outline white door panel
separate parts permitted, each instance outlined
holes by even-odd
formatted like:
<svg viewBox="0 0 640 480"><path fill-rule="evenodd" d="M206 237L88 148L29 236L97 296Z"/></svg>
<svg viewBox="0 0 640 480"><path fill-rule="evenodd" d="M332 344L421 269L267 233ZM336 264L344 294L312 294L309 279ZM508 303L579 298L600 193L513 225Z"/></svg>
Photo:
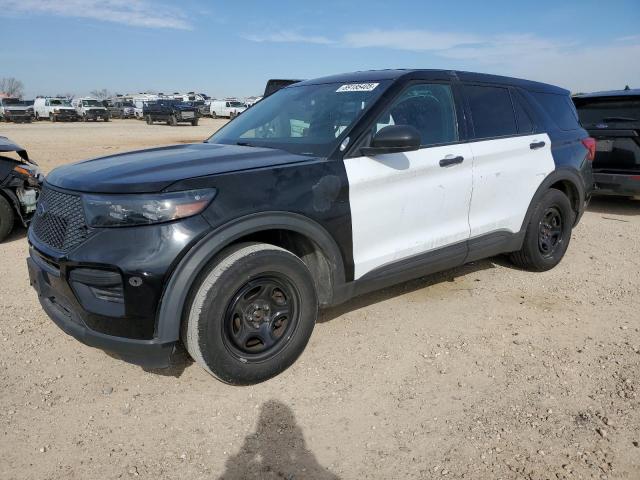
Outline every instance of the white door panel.
<svg viewBox="0 0 640 480"><path fill-rule="evenodd" d="M425 148L412 152L353 158L344 161L348 177L351 214L352 218L353 254L356 279L378 267L444 246L469 239L468 216L472 185L472 153L468 144ZM445 167L439 165L440 160L450 155L465 157L462 163Z"/></svg>
<svg viewBox="0 0 640 480"><path fill-rule="evenodd" d="M473 189L469 219L471 238L496 231L505 230L514 233L520 231L524 218L533 196L545 177L556 168L551 152L551 142L547 134L532 135L474 142L469 144L473 154ZM545 142L544 147L532 150L529 145L535 142Z"/></svg>

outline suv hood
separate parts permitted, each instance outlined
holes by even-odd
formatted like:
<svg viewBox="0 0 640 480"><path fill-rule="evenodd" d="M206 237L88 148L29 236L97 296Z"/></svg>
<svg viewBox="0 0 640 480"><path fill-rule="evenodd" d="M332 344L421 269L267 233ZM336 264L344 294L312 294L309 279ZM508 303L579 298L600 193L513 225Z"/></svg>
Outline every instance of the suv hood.
<svg viewBox="0 0 640 480"><path fill-rule="evenodd" d="M201 143L169 146L107 156L58 167L47 176L47 183L61 188L83 192L96 193L148 193L161 191L177 181L204 176L243 170L308 161L310 157L289 153L281 150L242 146Z"/></svg>

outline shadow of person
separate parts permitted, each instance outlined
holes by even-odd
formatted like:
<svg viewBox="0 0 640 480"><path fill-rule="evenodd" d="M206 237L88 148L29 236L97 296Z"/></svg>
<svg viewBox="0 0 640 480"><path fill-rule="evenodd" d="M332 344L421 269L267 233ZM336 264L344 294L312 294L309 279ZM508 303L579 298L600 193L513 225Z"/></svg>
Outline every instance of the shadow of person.
<svg viewBox="0 0 640 480"><path fill-rule="evenodd" d="M275 400L270 400L262 405L255 433L250 434L246 437L240 451L228 459L225 465L225 472L221 475L220 480L260 479L275 479L298 480L306 479L321 480L338 480L338 477L319 464L312 452L308 450L301 428L297 424L292 410L287 405Z"/></svg>

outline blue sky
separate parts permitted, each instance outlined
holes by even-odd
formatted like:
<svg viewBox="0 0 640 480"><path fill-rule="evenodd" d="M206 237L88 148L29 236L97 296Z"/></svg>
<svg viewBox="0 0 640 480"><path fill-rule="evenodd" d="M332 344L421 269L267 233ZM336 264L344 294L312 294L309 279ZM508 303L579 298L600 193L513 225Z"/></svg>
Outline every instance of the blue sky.
<svg viewBox="0 0 640 480"><path fill-rule="evenodd" d="M640 1L543 1L531 2L497 1L473 1L437 2L414 0L377 1L226 1L182 0L178 2L150 0L0 0L0 77L13 76L24 81L27 97L60 93L84 94L99 87L113 92L162 91L201 91L217 97L259 94L268 78L311 78L340 72L381 68L446 68L496 73L555 83L578 92L640 85Z"/></svg>

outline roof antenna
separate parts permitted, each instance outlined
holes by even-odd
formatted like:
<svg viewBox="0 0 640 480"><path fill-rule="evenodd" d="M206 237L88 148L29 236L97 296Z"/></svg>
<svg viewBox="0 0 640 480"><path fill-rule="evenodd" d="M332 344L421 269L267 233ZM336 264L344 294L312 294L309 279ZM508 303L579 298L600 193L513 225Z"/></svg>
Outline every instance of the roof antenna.
<svg viewBox="0 0 640 480"><path fill-rule="evenodd" d="M624 89L625 91L629 91L630 89L629 85L626 85Z"/></svg>

